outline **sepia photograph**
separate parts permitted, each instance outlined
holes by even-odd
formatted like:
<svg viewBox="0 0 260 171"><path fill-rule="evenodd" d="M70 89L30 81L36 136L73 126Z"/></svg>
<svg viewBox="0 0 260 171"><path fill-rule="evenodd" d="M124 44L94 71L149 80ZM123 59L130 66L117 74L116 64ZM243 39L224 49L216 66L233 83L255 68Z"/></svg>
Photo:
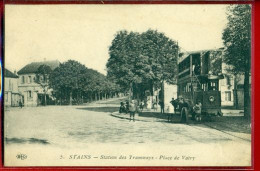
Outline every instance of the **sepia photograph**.
<svg viewBox="0 0 260 171"><path fill-rule="evenodd" d="M4 24L3 98L4 110L3 126L4 154L4 166L180 166L206 166L241 167L252 166L252 142L253 114L251 106L251 90L252 6L248 4L107 4L100 5L92 4L18 5L11 4L5 5Z"/></svg>

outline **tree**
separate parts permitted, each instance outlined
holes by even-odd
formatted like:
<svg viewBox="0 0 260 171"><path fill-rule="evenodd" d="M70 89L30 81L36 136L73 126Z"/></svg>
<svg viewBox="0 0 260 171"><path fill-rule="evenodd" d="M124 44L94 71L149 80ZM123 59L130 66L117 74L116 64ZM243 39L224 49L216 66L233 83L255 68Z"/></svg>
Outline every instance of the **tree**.
<svg viewBox="0 0 260 171"><path fill-rule="evenodd" d="M85 75L87 71L85 66L76 61L72 60L66 61L68 62L63 63L58 67L54 70L50 76L50 86L57 92L61 95L60 98L64 97L69 97L69 104L72 105L73 97L73 93L75 97L76 95L77 100L79 99L79 95L83 90L85 83L86 79Z"/></svg>
<svg viewBox="0 0 260 171"><path fill-rule="evenodd" d="M48 84L49 78L50 73L51 75L52 69L49 67L51 66L45 65L43 64L42 66L41 64L37 70L36 75L36 81L35 79L36 83L37 83L43 88L44 96L44 104L46 107L47 103L46 94L48 90L49 86L49 82Z"/></svg>
<svg viewBox="0 0 260 171"><path fill-rule="evenodd" d="M244 74L244 112L246 117L250 117L250 104L249 85L249 81L251 70L251 5L230 5L227 9L227 16L228 22L226 28L224 29L222 37L225 47L224 54L225 52L224 60L227 64L231 66L231 71L235 74Z"/></svg>
<svg viewBox="0 0 260 171"><path fill-rule="evenodd" d="M143 98L145 90L150 90L156 85L160 85L160 82L165 81L169 83L174 83L176 79L177 63L177 58L178 46L176 42L170 39L163 34L153 30L148 30L147 32L141 33L122 31L118 32L115 36L109 49L109 53L110 57L107 63L108 78L115 81L121 88L121 90L126 91L132 88L135 98Z"/></svg>

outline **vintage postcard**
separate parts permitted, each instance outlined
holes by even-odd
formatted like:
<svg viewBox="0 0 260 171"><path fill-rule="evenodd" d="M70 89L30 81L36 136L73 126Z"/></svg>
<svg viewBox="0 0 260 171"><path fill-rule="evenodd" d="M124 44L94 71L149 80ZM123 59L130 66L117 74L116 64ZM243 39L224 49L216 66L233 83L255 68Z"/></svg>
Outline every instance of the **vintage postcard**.
<svg viewBox="0 0 260 171"><path fill-rule="evenodd" d="M252 6L248 4L214 4L208 5L204 4L152 4L135 4L97 5L91 4L57 5L18 5L6 4L5 8L4 23L4 90L3 94L4 104L4 166L242 166L252 166L251 135L253 125L251 109L251 26Z"/></svg>

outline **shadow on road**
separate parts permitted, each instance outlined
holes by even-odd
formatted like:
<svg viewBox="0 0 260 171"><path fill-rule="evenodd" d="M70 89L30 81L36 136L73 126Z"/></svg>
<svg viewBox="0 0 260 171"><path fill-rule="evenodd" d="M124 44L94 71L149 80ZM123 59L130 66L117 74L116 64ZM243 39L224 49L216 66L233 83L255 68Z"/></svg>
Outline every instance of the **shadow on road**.
<svg viewBox="0 0 260 171"><path fill-rule="evenodd" d="M48 141L43 139L29 138L25 139L27 138L5 138L6 143L9 144L23 144L27 143L34 144L49 144L49 143Z"/></svg>
<svg viewBox="0 0 260 171"><path fill-rule="evenodd" d="M98 112L109 112L110 113L115 112L119 110L119 107L87 107L85 108L78 108L76 109L83 110L91 111Z"/></svg>

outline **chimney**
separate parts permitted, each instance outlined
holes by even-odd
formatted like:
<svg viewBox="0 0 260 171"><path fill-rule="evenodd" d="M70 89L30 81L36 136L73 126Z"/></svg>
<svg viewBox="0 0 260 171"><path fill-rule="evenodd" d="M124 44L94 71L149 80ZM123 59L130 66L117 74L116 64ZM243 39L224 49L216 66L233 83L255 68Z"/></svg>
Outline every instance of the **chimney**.
<svg viewBox="0 0 260 171"><path fill-rule="evenodd" d="M16 70L14 70L14 74L17 75Z"/></svg>

